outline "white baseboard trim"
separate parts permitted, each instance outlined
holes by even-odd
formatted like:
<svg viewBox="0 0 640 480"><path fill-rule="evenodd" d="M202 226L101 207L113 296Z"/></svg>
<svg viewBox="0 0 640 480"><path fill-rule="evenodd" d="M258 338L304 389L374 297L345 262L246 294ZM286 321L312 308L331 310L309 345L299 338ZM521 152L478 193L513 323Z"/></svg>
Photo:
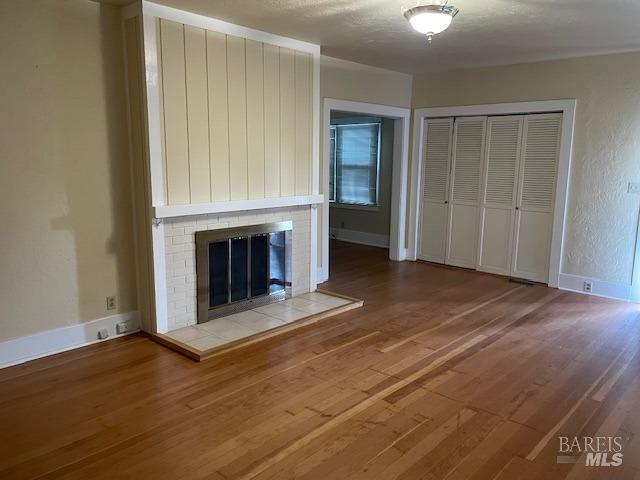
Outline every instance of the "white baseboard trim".
<svg viewBox="0 0 640 480"><path fill-rule="evenodd" d="M345 229L339 228L330 228L330 234L331 238L342 241L378 247L389 248L389 235L376 234Z"/></svg>
<svg viewBox="0 0 640 480"><path fill-rule="evenodd" d="M113 315L83 323L50 330L31 335L16 338L0 342L0 368L6 367L54 354L137 332L139 328L139 323L137 311ZM116 324L126 321L133 321L133 327L131 331L121 335L116 334ZM108 329L109 337L103 340L97 339L98 331L104 328Z"/></svg>
<svg viewBox="0 0 640 480"><path fill-rule="evenodd" d="M593 278L561 273L559 277L559 282L558 289L565 290L590 295L625 301L629 301L631 294L631 285L608 282ZM584 292L583 288L585 280L593 283L592 293Z"/></svg>

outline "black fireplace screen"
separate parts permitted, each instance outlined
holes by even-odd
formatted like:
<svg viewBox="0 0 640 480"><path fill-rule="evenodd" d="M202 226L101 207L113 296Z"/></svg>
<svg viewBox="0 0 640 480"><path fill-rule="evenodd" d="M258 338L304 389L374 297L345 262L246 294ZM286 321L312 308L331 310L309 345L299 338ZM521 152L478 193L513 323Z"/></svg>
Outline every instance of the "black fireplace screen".
<svg viewBox="0 0 640 480"><path fill-rule="evenodd" d="M198 322L201 323L222 314L228 314L227 310L237 311L284 298L290 289L291 222L278 222L280 223L231 229L196 232L197 255L196 264L198 287Z"/></svg>

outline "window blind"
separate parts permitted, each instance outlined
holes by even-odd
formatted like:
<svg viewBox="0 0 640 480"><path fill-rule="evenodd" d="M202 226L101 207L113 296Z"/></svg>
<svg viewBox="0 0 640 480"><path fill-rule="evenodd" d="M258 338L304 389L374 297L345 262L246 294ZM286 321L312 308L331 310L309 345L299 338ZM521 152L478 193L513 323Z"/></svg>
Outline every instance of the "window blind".
<svg viewBox="0 0 640 480"><path fill-rule="evenodd" d="M363 123L361 124L335 125L331 126L331 145L330 190L331 199L338 203L365 205L378 205L378 179L380 123Z"/></svg>

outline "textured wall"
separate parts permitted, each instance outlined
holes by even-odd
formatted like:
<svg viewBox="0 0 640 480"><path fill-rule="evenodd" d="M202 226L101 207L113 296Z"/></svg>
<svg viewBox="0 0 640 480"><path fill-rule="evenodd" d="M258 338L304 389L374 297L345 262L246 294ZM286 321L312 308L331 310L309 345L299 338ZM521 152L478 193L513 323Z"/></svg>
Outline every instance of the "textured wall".
<svg viewBox="0 0 640 480"><path fill-rule="evenodd" d="M133 266L132 224L120 22L118 8L84 0L70 0L62 2L22 0L18 2L0 2L0 62L2 69L0 136L0 213L3 227L0 244L3 257L0 270L0 339L16 337L91 320L122 311L135 310L135 272ZM119 310L106 311L106 295L118 295Z"/></svg>
<svg viewBox="0 0 640 480"><path fill-rule="evenodd" d="M292 254L292 293L295 295L308 292L310 287L310 207L298 207L267 210L257 210L252 213L239 213L199 215L165 220L165 250L167 270L167 281L168 323L169 331L197 323L197 302L195 256L195 232L284 221L293 221Z"/></svg>
<svg viewBox="0 0 640 480"><path fill-rule="evenodd" d="M562 272L628 285L631 281L640 196L627 193L627 182L640 180L640 53L603 56L501 67L454 71L441 74L415 77L413 85L413 108L573 98L577 100L577 108Z"/></svg>

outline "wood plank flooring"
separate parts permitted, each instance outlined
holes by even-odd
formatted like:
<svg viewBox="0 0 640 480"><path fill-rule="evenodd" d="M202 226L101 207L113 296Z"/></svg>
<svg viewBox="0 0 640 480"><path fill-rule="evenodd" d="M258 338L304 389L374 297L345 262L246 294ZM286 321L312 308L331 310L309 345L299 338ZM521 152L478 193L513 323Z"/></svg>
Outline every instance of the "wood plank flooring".
<svg viewBox="0 0 640 480"><path fill-rule="evenodd" d="M301 479L449 479L640 479L640 311L638 306L535 286L517 285L499 277L423 263L387 262L385 250L333 242L330 281L322 287L365 300L364 307L198 364L149 340L145 335L135 335L0 370L0 478L5 479ZM577 464L557 464L558 435L623 436L623 464L619 467L587 467Z"/></svg>

